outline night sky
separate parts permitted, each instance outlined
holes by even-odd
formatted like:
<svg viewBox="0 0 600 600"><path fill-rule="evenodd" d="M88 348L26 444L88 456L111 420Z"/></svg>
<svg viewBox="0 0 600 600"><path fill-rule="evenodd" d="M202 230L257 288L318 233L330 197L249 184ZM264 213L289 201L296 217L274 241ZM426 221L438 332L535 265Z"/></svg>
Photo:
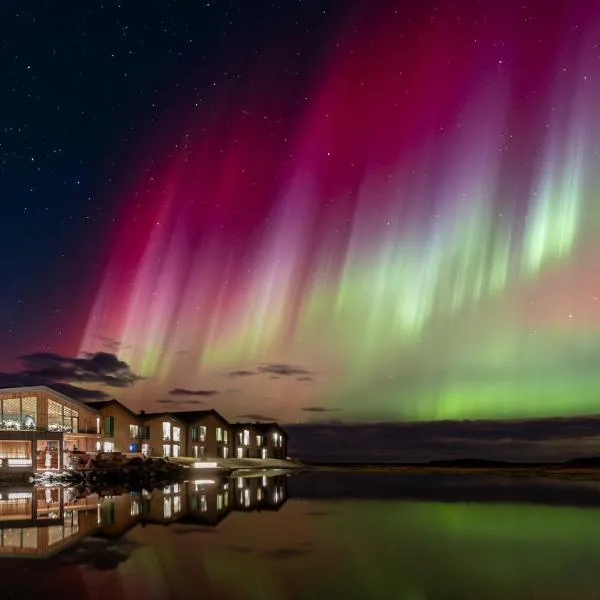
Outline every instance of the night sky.
<svg viewBox="0 0 600 600"><path fill-rule="evenodd" d="M598 169L600 162L600 8L594 0L461 1L403 0L144 2L6 2L0 6L3 31L0 88L0 280L0 385L50 384L83 400L114 396L137 410L216 408L231 420L275 419L293 425L294 436L313 449L357 436L372 456L478 453L478 440L489 441L495 455L589 454L593 417L600 412L600 309ZM392 440L414 440L398 451Z"/></svg>

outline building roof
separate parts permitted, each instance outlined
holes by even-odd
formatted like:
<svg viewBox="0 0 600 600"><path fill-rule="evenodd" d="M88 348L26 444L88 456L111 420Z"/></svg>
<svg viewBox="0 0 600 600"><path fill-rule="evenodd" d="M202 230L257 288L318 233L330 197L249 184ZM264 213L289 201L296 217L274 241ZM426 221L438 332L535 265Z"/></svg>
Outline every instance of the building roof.
<svg viewBox="0 0 600 600"><path fill-rule="evenodd" d="M107 406L114 405L118 405L135 418L139 418L140 416L130 409L125 405L119 401L115 399L111 399L112 400L90 402L86 404L92 407L97 410L101 410L103 408Z"/></svg>
<svg viewBox="0 0 600 600"><path fill-rule="evenodd" d="M209 416L214 416L220 420L224 423L229 426L229 422L219 413L213 409L208 410L196 411L181 411L169 413L174 416L180 420L185 422L189 424L199 421Z"/></svg>
<svg viewBox="0 0 600 600"><path fill-rule="evenodd" d="M283 428L276 422L248 422L246 423L237 423L231 426L237 429L251 428L257 431L263 432L267 432L273 429L277 429L279 431L287 438L289 437Z"/></svg>
<svg viewBox="0 0 600 600"><path fill-rule="evenodd" d="M21 394L31 392L38 392L43 391L51 394L59 398L76 406L87 409L93 412L97 412L97 410L90 404L75 399L46 385L40 385L36 386L29 386L6 388L0 388L0 393L17 393Z"/></svg>
<svg viewBox="0 0 600 600"><path fill-rule="evenodd" d="M147 413L142 411L137 417L143 421L147 421L159 418L164 418L168 417L178 421L184 425L187 424L183 420L176 415L176 413L169 412Z"/></svg>

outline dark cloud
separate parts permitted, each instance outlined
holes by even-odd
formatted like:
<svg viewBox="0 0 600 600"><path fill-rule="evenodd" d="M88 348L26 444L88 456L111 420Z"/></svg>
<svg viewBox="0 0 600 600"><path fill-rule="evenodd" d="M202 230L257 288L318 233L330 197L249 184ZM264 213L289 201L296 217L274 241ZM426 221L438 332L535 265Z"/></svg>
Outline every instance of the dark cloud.
<svg viewBox="0 0 600 600"><path fill-rule="evenodd" d="M338 422L294 424L285 426L290 438L290 455L310 461L345 462L418 462L467 458L520 461L560 461L577 457L598 456L600 444L600 416L497 421L484 420L474 421L444 421L421 423L342 423Z"/></svg>
<svg viewBox="0 0 600 600"><path fill-rule="evenodd" d="M299 377L298 376L297 381L313 381L313 378L309 376L304 376L303 377Z"/></svg>
<svg viewBox="0 0 600 600"><path fill-rule="evenodd" d="M258 366L257 369L260 373L281 376L305 376L312 375L310 371L302 367L287 364L269 363Z"/></svg>
<svg viewBox="0 0 600 600"><path fill-rule="evenodd" d="M184 405L203 405L204 402L197 400L185 400L163 399L158 399L157 403L165 405L179 406Z"/></svg>
<svg viewBox="0 0 600 600"><path fill-rule="evenodd" d="M296 558L308 555L314 552L314 549L303 547L297 546L299 547L278 548L280 549L267 550L262 553L264 556L275 559L281 559Z"/></svg>
<svg viewBox="0 0 600 600"><path fill-rule="evenodd" d="M129 387L142 378L134 374L128 365L114 354L102 352L92 353L86 353L79 357L66 357L55 353L45 352L39 352L25 355L20 357L24 369L18 374L51 382L65 382L97 383L113 387Z"/></svg>
<svg viewBox="0 0 600 600"><path fill-rule="evenodd" d="M261 414L253 413L247 414L237 415L237 418L241 419L245 419L251 421L261 421L276 422L276 419Z"/></svg>
<svg viewBox="0 0 600 600"><path fill-rule="evenodd" d="M98 390L91 390L74 385L74 383L92 383L116 387L128 387L141 378L134 374L126 363L120 360L113 354L99 352L94 354L85 354L79 357L67 357L54 353L32 353L20 357L24 369L14 373L0 373L0 387L21 387L45 385L79 400L98 400L109 396L105 392Z"/></svg>
<svg viewBox="0 0 600 600"><path fill-rule="evenodd" d="M237 370L228 373L227 376L232 378L236 378L252 376L257 374L257 373L253 371L243 370Z"/></svg>
<svg viewBox="0 0 600 600"><path fill-rule="evenodd" d="M336 412L340 410L341 409L333 408L328 408L321 406L309 406L305 407L302 407L301 410L305 412L321 413L332 412Z"/></svg>
<svg viewBox="0 0 600 600"><path fill-rule="evenodd" d="M219 393L218 391L214 390L194 390L183 388L170 389L169 394L172 395L182 395L197 396L210 397L215 395Z"/></svg>

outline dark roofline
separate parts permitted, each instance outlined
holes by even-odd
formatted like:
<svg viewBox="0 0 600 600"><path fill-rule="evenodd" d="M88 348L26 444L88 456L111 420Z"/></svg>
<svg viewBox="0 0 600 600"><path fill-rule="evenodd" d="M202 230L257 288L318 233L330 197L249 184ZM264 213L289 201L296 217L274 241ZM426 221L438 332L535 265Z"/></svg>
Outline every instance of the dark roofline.
<svg viewBox="0 0 600 600"><path fill-rule="evenodd" d="M284 437L289 438L289 436L279 423L275 422L249 422L241 423L237 422L239 423L232 424L232 428L237 429L251 428L260 431L264 431L272 429L276 429L284 435Z"/></svg>
<svg viewBox="0 0 600 600"><path fill-rule="evenodd" d="M170 413L170 414L183 421L189 424L202 419L202 418L210 415L214 416L225 424L229 427L231 425L227 419L214 409L206 409L208 410L194 411L179 411Z"/></svg>
<svg viewBox="0 0 600 600"><path fill-rule="evenodd" d="M104 407L110 405L117 405L124 409L129 414L139 420L139 415L134 412L121 402L116 399L111 399L111 400L91 402L85 403L89 406L97 410L101 410Z"/></svg>
<svg viewBox="0 0 600 600"><path fill-rule="evenodd" d="M151 420L159 418L169 417L177 421L183 425L187 424L186 422L176 416L175 417L175 413L168 412L152 413L148 413L142 412L136 416L137 418L144 422Z"/></svg>

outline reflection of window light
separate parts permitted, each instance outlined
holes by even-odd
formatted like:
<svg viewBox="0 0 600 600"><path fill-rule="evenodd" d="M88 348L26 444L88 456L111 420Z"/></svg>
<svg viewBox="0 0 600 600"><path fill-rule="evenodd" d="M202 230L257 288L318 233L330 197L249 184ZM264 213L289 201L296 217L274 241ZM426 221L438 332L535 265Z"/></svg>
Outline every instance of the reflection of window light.
<svg viewBox="0 0 600 600"><path fill-rule="evenodd" d="M140 514L140 504L139 500L132 499L134 500L131 501L130 514L132 516L136 516Z"/></svg>
<svg viewBox="0 0 600 600"><path fill-rule="evenodd" d="M224 503L223 494L219 493L217 496L216 507L217 505L217 510L222 510L224 505Z"/></svg>
<svg viewBox="0 0 600 600"><path fill-rule="evenodd" d="M171 518L172 516L172 504L171 499L170 497L166 497L165 496L163 505L164 509L164 518Z"/></svg>
<svg viewBox="0 0 600 600"><path fill-rule="evenodd" d="M267 477L268 476L264 475L262 477L262 486L265 487L267 486Z"/></svg>
<svg viewBox="0 0 600 600"><path fill-rule="evenodd" d="M262 488L258 488L257 491L257 500L258 502L262 501L263 497L263 490Z"/></svg>
<svg viewBox="0 0 600 600"><path fill-rule="evenodd" d="M99 434L101 433L101 420L99 416L97 416L96 419L96 433Z"/></svg>
<svg viewBox="0 0 600 600"><path fill-rule="evenodd" d="M101 525L102 521L101 508L100 504L98 504L97 509L97 524L100 525Z"/></svg>
<svg viewBox="0 0 600 600"><path fill-rule="evenodd" d="M244 505L245 507L249 507L251 502L250 497L250 489L248 488L247 487L244 491Z"/></svg>
<svg viewBox="0 0 600 600"><path fill-rule="evenodd" d="M208 511L207 498L205 494L202 494L200 498L200 511L202 512L206 512Z"/></svg>
<svg viewBox="0 0 600 600"><path fill-rule="evenodd" d="M181 512L181 495L177 495L173 497L173 503L174 513L177 514Z"/></svg>
<svg viewBox="0 0 600 600"><path fill-rule="evenodd" d="M244 478L240 477L238 477L237 480L237 487L239 488L243 488L244 486Z"/></svg>

